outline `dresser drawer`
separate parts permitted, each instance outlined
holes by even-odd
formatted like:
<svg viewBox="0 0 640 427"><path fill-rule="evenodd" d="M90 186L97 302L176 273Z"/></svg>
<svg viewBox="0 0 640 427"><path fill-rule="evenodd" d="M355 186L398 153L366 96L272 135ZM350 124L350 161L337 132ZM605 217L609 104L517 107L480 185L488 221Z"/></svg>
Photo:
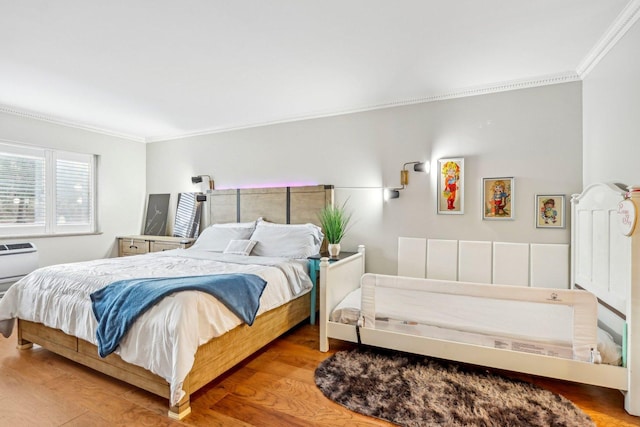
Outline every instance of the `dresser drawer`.
<svg viewBox="0 0 640 427"><path fill-rule="evenodd" d="M128 256L133 255L144 254L149 252L149 241L137 239L119 238L119 256Z"/></svg>
<svg viewBox="0 0 640 427"><path fill-rule="evenodd" d="M155 241L151 241L150 244L150 252L157 252L176 249L185 247L185 245L179 242L173 242Z"/></svg>
<svg viewBox="0 0 640 427"><path fill-rule="evenodd" d="M158 252L182 248L189 248L194 242L196 238L187 238L167 236L135 235L133 236L121 236L117 237L118 241L119 256L124 256L142 254L153 252Z"/></svg>

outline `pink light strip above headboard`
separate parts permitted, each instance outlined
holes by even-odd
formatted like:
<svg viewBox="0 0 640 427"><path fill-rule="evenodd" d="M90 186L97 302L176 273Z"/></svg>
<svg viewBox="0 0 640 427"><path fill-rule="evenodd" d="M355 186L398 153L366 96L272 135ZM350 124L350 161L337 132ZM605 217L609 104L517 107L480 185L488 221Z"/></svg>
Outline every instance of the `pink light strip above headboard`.
<svg viewBox="0 0 640 427"><path fill-rule="evenodd" d="M285 182L283 183L265 183L254 185L249 185L234 187L218 187L217 190L240 189L247 189L262 188L285 187L296 187L315 186L320 184L313 182Z"/></svg>

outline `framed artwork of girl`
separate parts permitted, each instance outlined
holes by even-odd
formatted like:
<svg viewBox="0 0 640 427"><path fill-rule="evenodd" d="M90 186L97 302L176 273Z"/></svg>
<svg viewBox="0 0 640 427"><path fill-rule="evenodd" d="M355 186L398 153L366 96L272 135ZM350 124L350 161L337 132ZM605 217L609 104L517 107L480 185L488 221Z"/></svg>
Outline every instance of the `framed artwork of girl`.
<svg viewBox="0 0 640 427"><path fill-rule="evenodd" d="M439 159L438 164L439 175L438 178L438 193L437 214L464 214L464 190L463 186L464 162L464 158L449 158L447 159Z"/></svg>
<svg viewBox="0 0 640 427"><path fill-rule="evenodd" d="M536 195L536 228L565 228L565 195Z"/></svg>
<svg viewBox="0 0 640 427"><path fill-rule="evenodd" d="M514 181L514 177L506 177L502 178L483 178L483 198L484 202L483 215L483 219L514 219L513 205Z"/></svg>

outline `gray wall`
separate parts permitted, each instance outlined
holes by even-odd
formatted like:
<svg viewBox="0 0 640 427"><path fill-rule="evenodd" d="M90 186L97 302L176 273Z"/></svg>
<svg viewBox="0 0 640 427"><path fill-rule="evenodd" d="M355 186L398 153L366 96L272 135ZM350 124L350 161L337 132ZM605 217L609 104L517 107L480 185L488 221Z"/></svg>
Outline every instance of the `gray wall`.
<svg viewBox="0 0 640 427"><path fill-rule="evenodd" d="M583 172L585 185L600 182L619 182L629 185L640 185L640 168L637 161L640 157L640 54L640 22L636 21L634 25L594 68L584 80L584 141L583 152L584 159Z"/></svg>
<svg viewBox="0 0 640 427"><path fill-rule="evenodd" d="M568 197L582 189L582 109L581 82L570 83L484 95L248 129L149 144L147 148L147 192L165 192L196 191L200 188L191 184L190 176L198 174L213 175L217 188L318 183L335 185L338 204L348 198L348 208L352 210L355 224L343 242L343 249L353 250L360 244L366 244L368 252L367 271L395 274L398 236L520 242L565 243L570 241L569 228L562 230L536 229L534 219L534 194L564 194ZM465 215L436 215L436 172L428 175L411 172L409 185L399 199L383 202L382 186L399 186L399 172L406 161L429 160L433 169L438 159L445 157L465 157ZM483 177L515 176L515 221L483 221L481 213L481 181Z"/></svg>
<svg viewBox="0 0 640 427"><path fill-rule="evenodd" d="M146 148L144 144L33 119L4 113L0 113L0 139L51 148L99 155L98 164L98 217L100 234L76 236L33 238L4 238L0 237L0 241L8 243L26 241L34 242L38 248L40 266L108 257L116 255L115 236L121 234L139 234L143 215L146 186Z"/></svg>

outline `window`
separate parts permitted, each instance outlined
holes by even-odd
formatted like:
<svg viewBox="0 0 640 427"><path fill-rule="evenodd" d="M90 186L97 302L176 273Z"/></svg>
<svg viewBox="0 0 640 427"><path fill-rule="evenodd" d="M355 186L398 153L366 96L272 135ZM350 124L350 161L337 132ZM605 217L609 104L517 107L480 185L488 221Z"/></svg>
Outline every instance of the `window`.
<svg viewBox="0 0 640 427"><path fill-rule="evenodd" d="M84 154L0 143L0 236L15 235L37 235L94 232L96 228L95 213L95 155Z"/></svg>

